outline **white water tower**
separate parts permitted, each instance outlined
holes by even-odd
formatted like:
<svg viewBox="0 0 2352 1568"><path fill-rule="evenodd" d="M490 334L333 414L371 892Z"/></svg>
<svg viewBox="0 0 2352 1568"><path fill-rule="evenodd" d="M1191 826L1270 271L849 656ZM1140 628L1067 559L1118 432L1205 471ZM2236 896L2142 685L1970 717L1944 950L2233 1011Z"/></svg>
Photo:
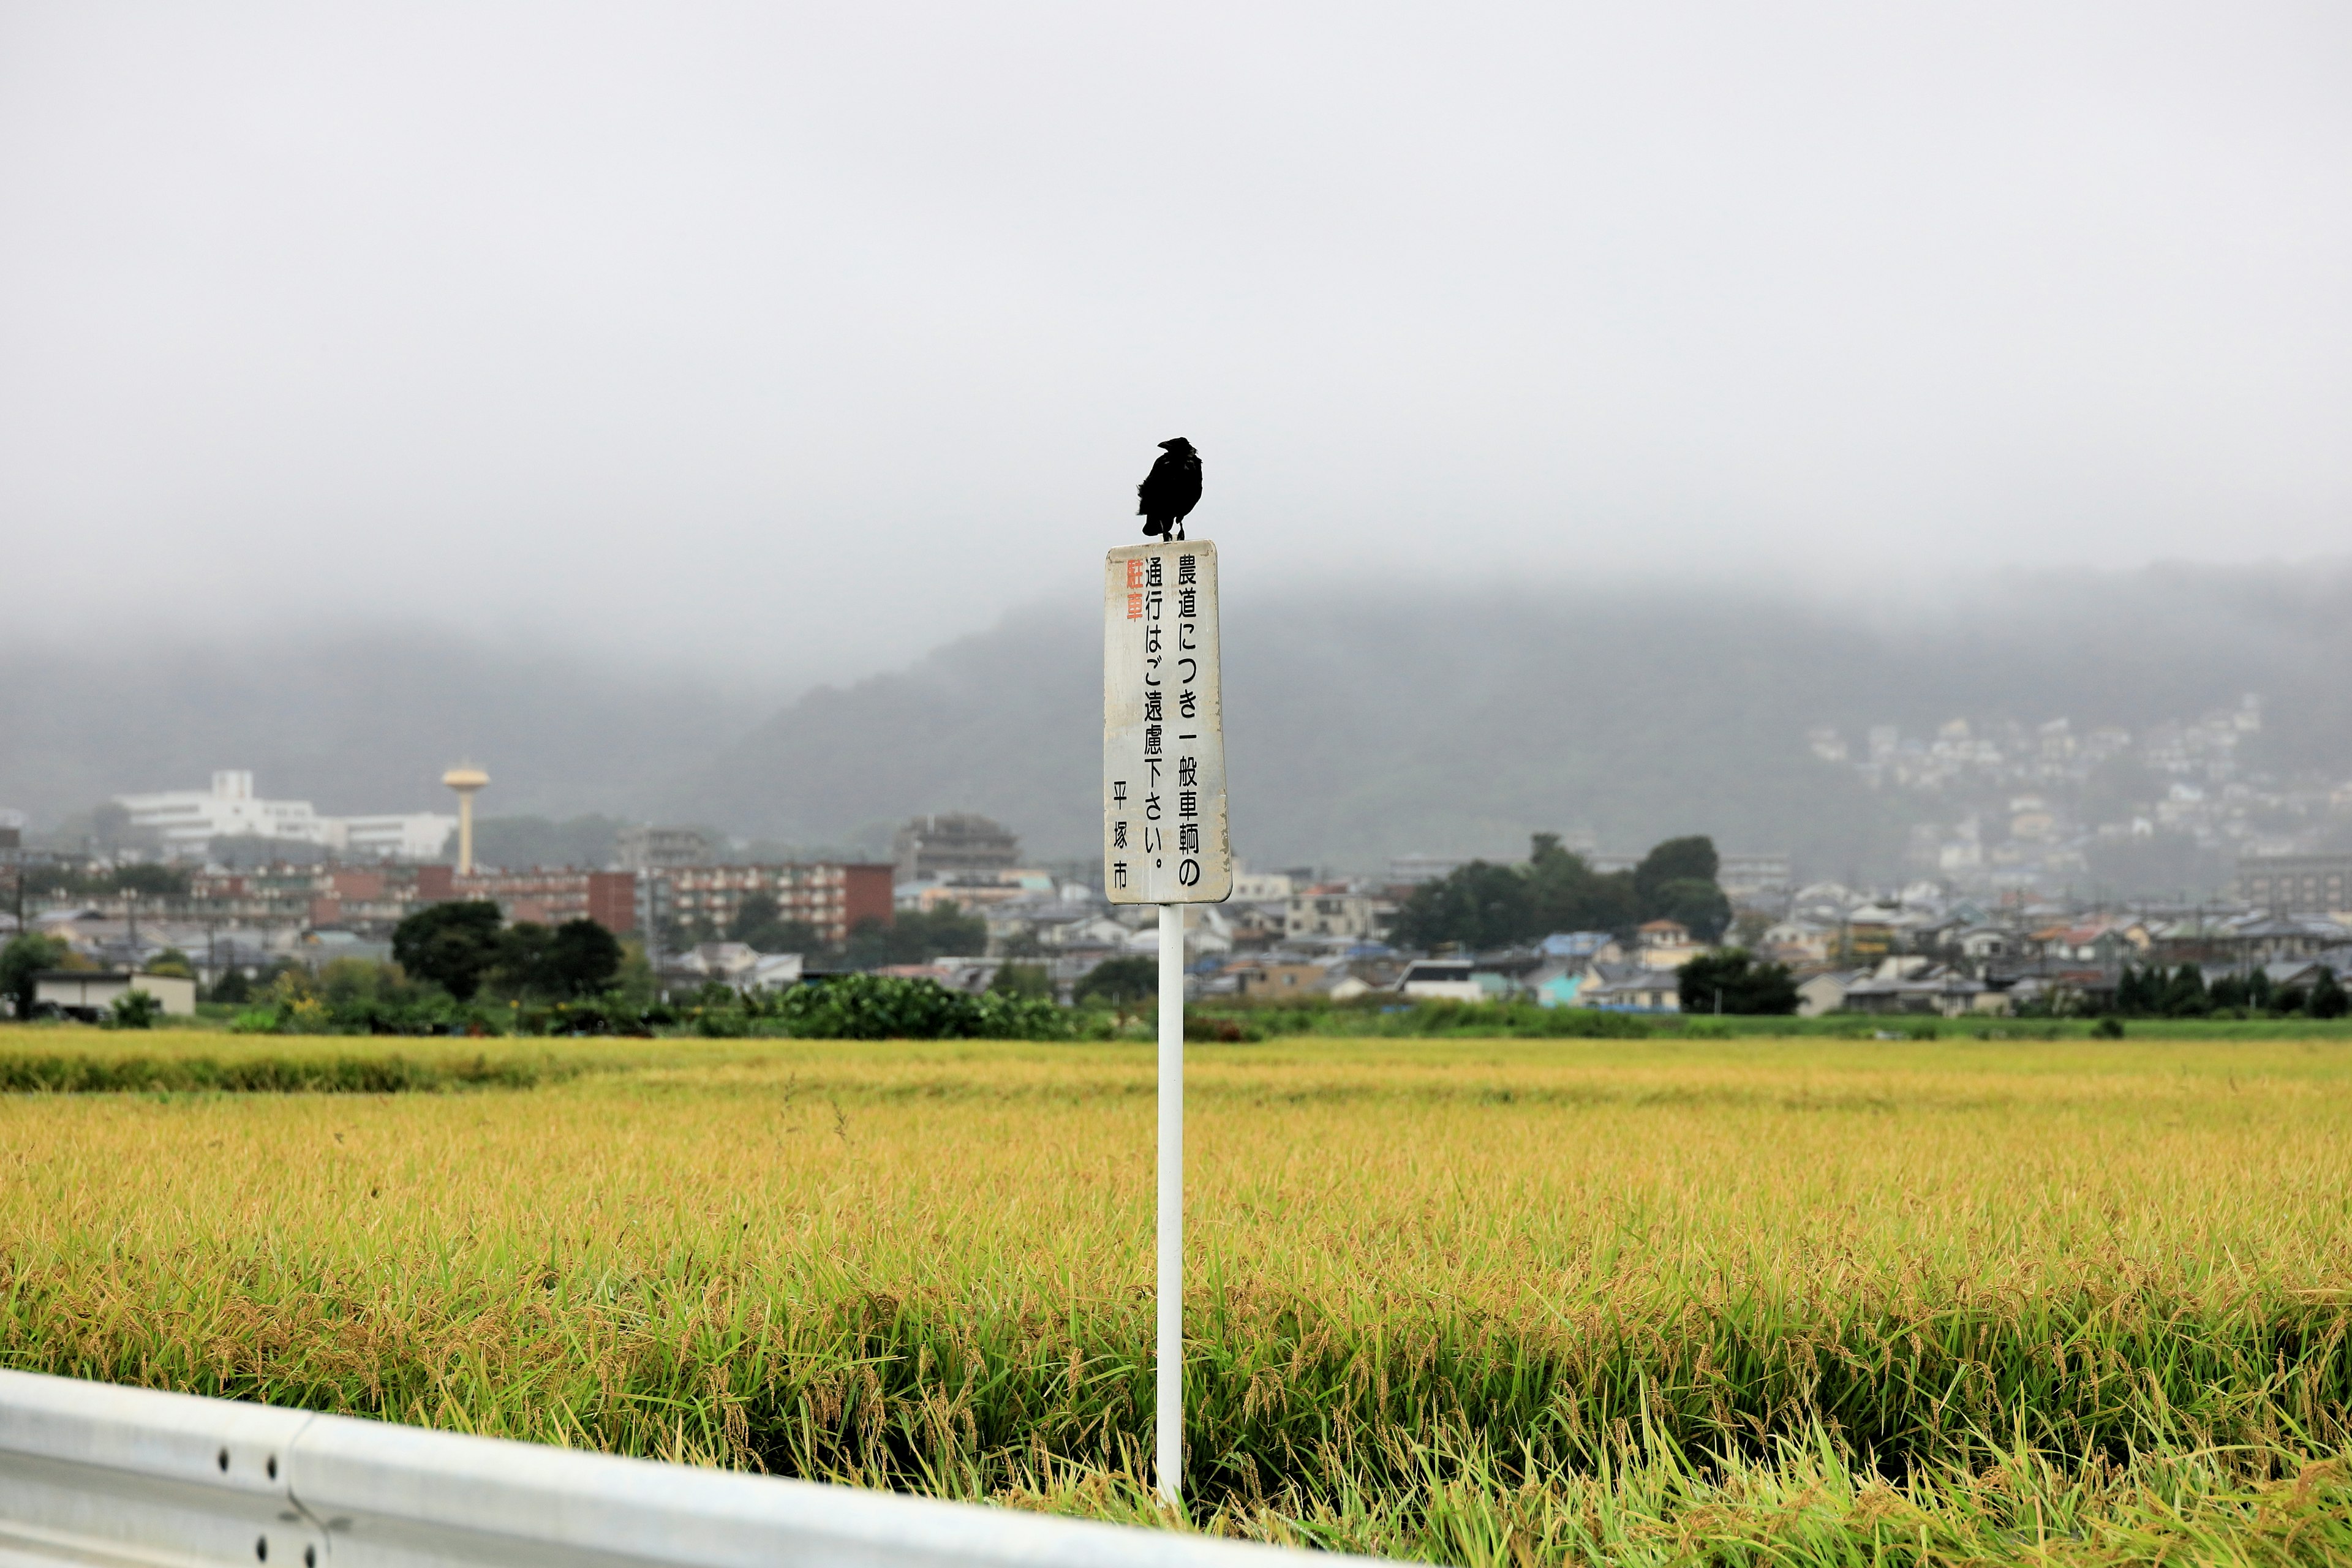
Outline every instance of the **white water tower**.
<svg viewBox="0 0 2352 1568"><path fill-rule="evenodd" d="M457 793L459 799L459 849L457 874L469 877L473 872L473 796L489 783L488 774L468 763L451 769L443 774L443 784Z"/></svg>

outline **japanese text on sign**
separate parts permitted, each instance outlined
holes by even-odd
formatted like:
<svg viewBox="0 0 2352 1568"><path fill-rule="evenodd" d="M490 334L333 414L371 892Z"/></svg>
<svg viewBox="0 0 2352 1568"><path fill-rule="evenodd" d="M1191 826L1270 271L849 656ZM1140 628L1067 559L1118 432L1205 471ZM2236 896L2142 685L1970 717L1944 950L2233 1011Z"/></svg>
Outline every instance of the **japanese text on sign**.
<svg viewBox="0 0 2352 1568"><path fill-rule="evenodd" d="M1108 897L1115 903L1214 902L1230 896L1232 875L1225 798L1218 649L1216 554L1211 542L1187 540L1111 550L1106 576L1105 736L1105 877Z"/></svg>

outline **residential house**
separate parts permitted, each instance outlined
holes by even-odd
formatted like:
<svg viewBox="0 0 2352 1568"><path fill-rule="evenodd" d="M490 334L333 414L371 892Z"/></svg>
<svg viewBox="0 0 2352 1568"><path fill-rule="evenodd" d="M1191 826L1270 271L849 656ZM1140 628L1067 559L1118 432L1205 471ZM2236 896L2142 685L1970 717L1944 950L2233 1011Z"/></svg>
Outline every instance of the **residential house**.
<svg viewBox="0 0 2352 1568"><path fill-rule="evenodd" d="M1488 999L1486 989L1480 984L1470 959L1417 960L1405 970L1397 988L1406 997L1423 1000L1449 1000L1475 1003Z"/></svg>
<svg viewBox="0 0 2352 1568"><path fill-rule="evenodd" d="M1681 1012L1679 978L1675 973L1635 965L1604 966L1598 984L1587 984L1579 990L1580 1005L1612 1011Z"/></svg>
<svg viewBox="0 0 2352 1568"><path fill-rule="evenodd" d="M1221 973L1234 979L1234 992L1236 995L1266 999L1302 998L1328 994L1335 979L1335 969L1326 964L1294 957L1228 963ZM1336 973L1345 978L1344 969Z"/></svg>
<svg viewBox="0 0 2352 1568"><path fill-rule="evenodd" d="M1835 935L1833 927L1814 921L1791 917L1776 922L1761 931L1758 943L1761 953L1773 961L1796 966L1827 962Z"/></svg>
<svg viewBox="0 0 2352 1568"><path fill-rule="evenodd" d="M2043 927L2030 933L2027 942L2045 963L2095 967L2111 971L2125 963L2137 961L2150 945L2150 934L2139 923L2105 920L2085 921Z"/></svg>
<svg viewBox="0 0 2352 1568"><path fill-rule="evenodd" d="M1107 914L1088 913L1074 919L1058 920L1049 924L1040 924L1035 934L1041 946L1053 952L1113 952L1126 949L1130 929Z"/></svg>
<svg viewBox="0 0 2352 1568"><path fill-rule="evenodd" d="M1622 963L1625 955L1621 945L1611 932L1588 931L1550 933L1536 945L1536 952L1546 959L1591 963Z"/></svg>
<svg viewBox="0 0 2352 1568"><path fill-rule="evenodd" d="M2262 916L2228 923L2230 940L2239 962L2270 962L2310 958L2346 941L2348 931L2333 921L2320 916Z"/></svg>
<svg viewBox="0 0 2352 1568"><path fill-rule="evenodd" d="M1222 912L1212 905L1193 906L1185 922L1184 944L1188 958L1228 954L1234 949L1231 926ZM1159 952L1160 932L1157 920L1129 931L1124 944L1128 952L1149 955Z"/></svg>
<svg viewBox="0 0 2352 1568"><path fill-rule="evenodd" d="M1953 944L1963 959L1979 965L2009 957L2016 951L2017 940L2013 934L1997 926L1982 925L1965 930L1958 933Z"/></svg>
<svg viewBox="0 0 2352 1568"><path fill-rule="evenodd" d="M1858 960L1875 960L1911 944L1916 932L1935 923L1935 917L1924 909L1866 902L1846 912L1840 923L1841 944L1845 954Z"/></svg>
<svg viewBox="0 0 2352 1568"><path fill-rule="evenodd" d="M1598 983L1601 965L1597 961L1550 959L1528 973L1523 979L1524 985L1538 1005L1548 1007L1578 1005L1580 994L1586 985Z"/></svg>
<svg viewBox="0 0 2352 1568"><path fill-rule="evenodd" d="M1308 937L1339 938L1364 941L1378 938L1385 928L1384 915L1392 911L1386 902L1367 892L1355 891L1344 884L1318 884L1295 892L1285 902L1284 937L1292 940Z"/></svg>
<svg viewBox="0 0 2352 1568"><path fill-rule="evenodd" d="M2008 998L2001 992L1958 970L1916 958L1896 958L1883 962L1869 977L1846 988L1843 1005L1848 1011L1886 1014L1929 1014L1953 1018L1971 1013L1999 1013L2008 1011Z"/></svg>
<svg viewBox="0 0 2352 1568"><path fill-rule="evenodd" d="M1238 903L1286 902L1294 893L1293 879L1288 873L1247 871L1237 858L1234 866L1231 900Z"/></svg>
<svg viewBox="0 0 2352 1568"><path fill-rule="evenodd" d="M1637 927L1638 961L1645 969L1670 971L1708 952L1706 945L1696 942L1686 926L1669 919L1658 919Z"/></svg>
<svg viewBox="0 0 2352 1568"><path fill-rule="evenodd" d="M735 942L712 941L699 943L667 957L659 971L662 981L679 985L698 985L713 980L740 989L742 981L753 972L762 955L747 944Z"/></svg>
<svg viewBox="0 0 2352 1568"><path fill-rule="evenodd" d="M1843 1009L1848 991L1869 979L1869 971L1830 968L1825 967L1798 978L1796 987L1799 996L1798 1016L1812 1017Z"/></svg>

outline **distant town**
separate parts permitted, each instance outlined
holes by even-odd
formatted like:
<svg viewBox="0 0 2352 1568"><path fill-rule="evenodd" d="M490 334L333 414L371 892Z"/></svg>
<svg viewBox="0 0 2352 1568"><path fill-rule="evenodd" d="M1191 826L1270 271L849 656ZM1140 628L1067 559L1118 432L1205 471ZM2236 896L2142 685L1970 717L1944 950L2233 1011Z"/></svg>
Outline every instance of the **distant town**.
<svg viewBox="0 0 2352 1568"><path fill-rule="evenodd" d="M1920 845L1935 873L1890 888L1798 880L1786 854L1720 850L1702 835L1622 853L1539 834L1524 863L1409 855L1373 873L1240 868L1231 901L1193 910L1183 960L1190 996L1342 1003L1378 991L1414 999L1671 1013L1691 1010L1972 1016L2084 1015L2135 1008L2331 1007L2352 964L2352 854L2276 852L2255 826L2283 809L2233 778L2232 748L2261 723L2258 700L2137 739L2121 731L1944 725L1931 741L1874 729L1858 754L1829 730L1811 737L1824 761L1852 763L1876 786L2004 801L2005 820L1971 809ZM605 864L476 864L472 805L490 778L467 763L446 775L459 810L338 817L258 793L251 772L218 771L206 789L120 795L110 805L120 841L110 847L29 848L16 823L0 822L0 932L43 938L59 958L28 1007L88 1016L134 984L163 991L167 1012L245 994L274 974L347 959L388 963L404 921L438 904L489 904L517 928L590 922L626 946L644 984L660 994L771 991L848 970L934 980L948 989L982 993L1017 974L1033 994L1068 1000L1117 961L1156 957L1154 911L1106 901L1098 863L1034 863L1011 830L970 812L920 816L901 826L889 860L741 858L708 829L646 824L620 830ZM2099 902L2050 887L2095 841L2163 829L2236 847L2235 884L2225 898ZM2158 821L2094 822L2081 803L2099 771L2120 758L2174 781Z"/></svg>

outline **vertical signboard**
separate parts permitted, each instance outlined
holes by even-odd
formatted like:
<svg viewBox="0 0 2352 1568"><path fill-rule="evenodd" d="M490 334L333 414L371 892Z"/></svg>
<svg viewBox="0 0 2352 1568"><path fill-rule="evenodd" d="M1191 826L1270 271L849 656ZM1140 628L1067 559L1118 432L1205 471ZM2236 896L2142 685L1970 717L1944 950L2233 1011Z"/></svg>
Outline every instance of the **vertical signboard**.
<svg viewBox="0 0 2352 1568"><path fill-rule="evenodd" d="M1217 555L1213 542L1183 540L1124 547L1108 552L1105 597L1104 861L1106 891L1111 903L1168 904L1223 901L1232 892L1232 865L1227 820L1218 645Z"/></svg>

